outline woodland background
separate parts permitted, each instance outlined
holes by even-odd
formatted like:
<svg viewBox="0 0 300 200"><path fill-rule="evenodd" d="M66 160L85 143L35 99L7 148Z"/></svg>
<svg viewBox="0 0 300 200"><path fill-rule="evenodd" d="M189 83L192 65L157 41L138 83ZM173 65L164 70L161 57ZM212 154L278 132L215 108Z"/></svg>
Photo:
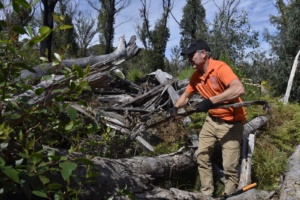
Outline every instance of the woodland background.
<svg viewBox="0 0 300 200"><path fill-rule="evenodd" d="M116 158L158 155L175 151L185 142L181 140L158 144L154 151L148 154L132 141L130 150L122 148L127 137L100 123L96 124L82 117L70 106L70 102L76 102L87 107L93 107L98 103L97 98L102 94L94 90L83 79L89 72L89 67L82 69L76 66L70 71L60 64L66 59L109 54L117 48L113 46L115 31L115 20L131 1L121 0L86 0L92 8L99 13L98 19L90 18L79 10L79 1L57 0L1 0L0 9L1 22L0 42L1 70L0 76L1 98L0 135L1 148L0 159L0 194L2 198L17 195L22 190L25 194L24 199L38 198L77 199L81 191L81 186L75 187L69 184L73 169L77 167L76 162L66 161L66 157L53 157L55 165L45 158L41 149L43 145L66 149L71 153L75 151L108 158ZM253 30L245 12L238 12L239 0L220 1L219 12L211 23L206 21L204 8L199 0L187 0L183 12L182 20L178 22L181 30L181 42L172 51L171 59L166 58L165 53L171 30L167 26L171 13L173 0L162 0L164 11L153 27L149 23L147 6L149 1L141 0L142 6L139 11L143 23L136 27L136 35L143 45L138 55L117 66L121 73L116 70L109 71L112 75L124 78L137 84L145 82L148 74L160 69L171 74L179 80L188 79L192 72L186 59L180 56L181 49L187 46L191 39L200 38L207 40L213 50L212 56L228 63L240 77L246 88L246 94L242 100L266 100L271 104L272 114L268 126L261 130L256 143L256 150L253 157L253 180L257 182L259 189L274 190L280 186L288 158L293 153L295 146L299 145L300 111L299 103L300 97L299 70L296 70L288 105L280 101L286 90L290 73L295 57L300 49L300 0L292 0L287 3L281 0L274 2L279 15L270 17L270 21L278 29L274 35L265 30L264 37L271 45L271 52L255 51L259 47L257 31ZM58 68L54 73L66 75L64 77L76 76L78 81L70 81L68 90L57 90L58 96L45 106L40 105L29 107L22 101L15 104L10 101L14 97L32 88L39 80L20 81L19 77L22 70L31 70L42 63L50 63ZM61 172L68 187L62 187L59 183L49 182L46 174ZM184 186L177 185L178 189L197 190L199 184L196 180ZM249 121L263 111L256 108L247 108ZM203 115L195 115L196 121L190 128L200 128ZM91 46L92 37L99 34L99 44ZM35 95L42 95L44 89L35 90ZM119 192L126 195L126 188L122 188ZM180 182L168 182L172 187ZM208 30L208 23L212 24L212 28ZM19 120L23 123L11 123ZM85 141L85 149L81 144ZM173 105L168 104L165 109Z"/></svg>

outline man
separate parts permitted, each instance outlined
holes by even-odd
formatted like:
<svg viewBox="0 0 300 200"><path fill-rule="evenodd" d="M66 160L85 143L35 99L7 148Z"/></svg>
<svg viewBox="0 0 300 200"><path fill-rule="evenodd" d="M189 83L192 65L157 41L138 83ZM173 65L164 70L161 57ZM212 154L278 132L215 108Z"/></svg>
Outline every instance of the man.
<svg viewBox="0 0 300 200"><path fill-rule="evenodd" d="M246 113L244 107L232 108L214 108L214 104L225 103L233 103L242 101L240 97L245 92L242 83L227 64L221 61L215 60L211 58L211 50L205 41L201 40L196 40L191 42L190 46L186 49L182 51L181 55L187 55L195 71L192 75L188 86L186 90L179 98L173 108L169 109L166 117L176 115L179 108L184 107L197 91L205 99L196 105L197 112L208 112L205 122L199 135L199 140L197 160L201 184L201 193L205 195L213 196L214 188L211 159L216 141L219 142L222 148L222 163L226 180L224 192L228 195L236 191L239 179L238 172L238 166L240 155L240 150L243 132L243 125L246 119Z"/></svg>

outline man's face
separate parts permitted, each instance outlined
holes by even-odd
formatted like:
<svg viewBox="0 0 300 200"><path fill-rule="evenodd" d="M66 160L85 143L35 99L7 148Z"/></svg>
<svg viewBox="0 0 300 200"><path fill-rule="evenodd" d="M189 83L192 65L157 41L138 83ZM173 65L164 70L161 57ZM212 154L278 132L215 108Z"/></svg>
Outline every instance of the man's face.
<svg viewBox="0 0 300 200"><path fill-rule="evenodd" d="M189 55L188 56L189 60L192 65L193 68L199 70L203 70L203 69L205 62L206 52L203 50L199 50Z"/></svg>

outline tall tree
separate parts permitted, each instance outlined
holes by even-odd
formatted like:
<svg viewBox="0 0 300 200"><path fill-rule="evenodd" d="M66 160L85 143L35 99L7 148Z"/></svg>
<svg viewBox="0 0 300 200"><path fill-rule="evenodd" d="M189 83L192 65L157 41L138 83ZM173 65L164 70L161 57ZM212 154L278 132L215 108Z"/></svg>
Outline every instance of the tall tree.
<svg viewBox="0 0 300 200"><path fill-rule="evenodd" d="M122 11L130 2L130 0L98 0L101 6L99 9L99 6L92 1L94 0L87 0L87 1L91 6L93 8L98 11L98 24L99 38L100 46L105 46L105 50L103 53L107 54L112 52L113 50L113 43L115 31L115 23L116 15Z"/></svg>
<svg viewBox="0 0 300 200"><path fill-rule="evenodd" d="M44 7L43 14L43 26L47 26L51 29L53 29L54 25L54 22L52 14L54 13L54 10L58 0L41 0L42 3ZM44 57L47 57L49 62L51 62L52 50L51 46L52 44L53 33L49 33L51 34L41 42L40 51L40 55Z"/></svg>
<svg viewBox="0 0 300 200"><path fill-rule="evenodd" d="M180 35L181 33L180 46L182 48L186 48L190 42L191 40L199 38L207 40L207 26L205 18L206 16L206 12L203 6L202 5L201 0L186 0L186 4L183 8L183 13L182 18L180 22L180 28L181 30Z"/></svg>
<svg viewBox="0 0 300 200"><path fill-rule="evenodd" d="M96 20L87 15L82 13L83 12L79 12L77 17L76 18L75 23L75 27L77 34L77 40L80 48L79 55L81 57L88 56L87 53L87 49L89 45L90 45L92 40L98 31L97 30L96 25L95 27Z"/></svg>
<svg viewBox="0 0 300 200"><path fill-rule="evenodd" d="M143 44L147 52L146 52L145 56L145 60L148 66L147 69L151 70L155 70L159 68L164 69L164 63L166 47L170 36L170 31L167 26L168 20L172 7L172 0L162 0L163 13L161 17L156 22L153 30L150 30L150 26L148 12L147 0L139 0L142 4L142 8L140 10L140 15L143 21L142 25L137 26L137 33Z"/></svg>
<svg viewBox="0 0 300 200"><path fill-rule="evenodd" d="M27 26L29 22L33 19L35 12L37 3L33 0L27 0L27 2L22 4L23 3L18 4L14 4L15 8L14 10L12 6L9 6L13 3L12 2L11 0L0 0L0 2L4 7L1 9L0 14L1 19L4 19L11 25Z"/></svg>
<svg viewBox="0 0 300 200"><path fill-rule="evenodd" d="M227 52L236 65L246 57L246 48L255 48L259 46L258 39L258 32L252 29L249 21L247 12L243 10L239 11L238 7L241 0L223 0L221 4L219 5L213 0L218 9L218 13L216 15L213 23L212 28L209 32L210 37L209 39L209 43L211 47L214 58L219 58L222 52Z"/></svg>
<svg viewBox="0 0 300 200"><path fill-rule="evenodd" d="M272 69L272 73L270 73L270 77L269 81L271 84L275 95L283 95L286 89L292 66L295 58L297 54L300 49L300 26L299 28L300 20L300 0L291 0L286 4L284 0L277 0L275 6L279 12L279 16L271 16L270 20L273 25L275 25L278 31L272 35L267 32L265 36L267 40L271 45L273 53L278 56L278 58ZM298 69L295 75L290 97L290 101L300 101L300 74Z"/></svg>
<svg viewBox="0 0 300 200"><path fill-rule="evenodd" d="M59 53L63 53L65 54L65 58L73 58L77 57L78 45L76 42L77 37L76 32L76 30L73 23L75 18L79 15L78 14L79 1L69 0L59 0L59 5L57 11L56 11L59 16L55 22L59 24L71 25L74 28L58 31L53 33L54 35L52 36L56 39L52 42L52 46L53 50Z"/></svg>

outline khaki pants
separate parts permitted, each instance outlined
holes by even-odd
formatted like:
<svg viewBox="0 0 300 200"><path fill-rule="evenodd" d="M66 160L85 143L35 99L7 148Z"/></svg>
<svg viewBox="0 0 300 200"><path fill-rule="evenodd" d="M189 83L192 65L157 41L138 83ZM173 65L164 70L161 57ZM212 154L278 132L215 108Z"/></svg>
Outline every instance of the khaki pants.
<svg viewBox="0 0 300 200"><path fill-rule="evenodd" d="M218 141L222 148L222 154L224 173L226 182L225 185L225 190L226 194L230 194L236 191L236 186L237 188L239 178L238 173L238 167L240 155L242 137L244 128L243 124L241 122L229 123L224 122L220 120L218 121L213 120L210 116L207 116L205 122L199 135L198 155L197 157L198 169L200 176L201 188L201 192L205 195L213 195L214 189L213 176L211 160L214 150L215 143Z"/></svg>

